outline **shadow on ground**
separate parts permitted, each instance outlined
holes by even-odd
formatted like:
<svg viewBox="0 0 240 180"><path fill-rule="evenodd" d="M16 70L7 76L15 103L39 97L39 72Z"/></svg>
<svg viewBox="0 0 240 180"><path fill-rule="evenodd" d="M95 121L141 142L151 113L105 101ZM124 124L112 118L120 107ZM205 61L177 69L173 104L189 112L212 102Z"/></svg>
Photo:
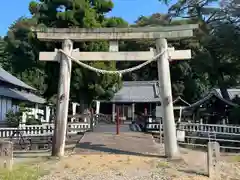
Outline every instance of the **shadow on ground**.
<svg viewBox="0 0 240 180"><path fill-rule="evenodd" d="M206 176L208 176L206 172L203 172L203 169L202 171L200 170L196 171L196 170L180 169L178 169L178 171L186 173L192 175Z"/></svg>
<svg viewBox="0 0 240 180"><path fill-rule="evenodd" d="M162 155L146 154L148 153L135 152L129 151L118 149L111 148L106 146L102 144L92 144L89 142L85 142L76 145L76 150L74 151L81 153L81 152L86 153L94 153L99 152L113 154L130 155L138 156L153 157L164 158L166 157ZM130 144L129 146L131 146Z"/></svg>
<svg viewBox="0 0 240 180"><path fill-rule="evenodd" d="M19 159L37 158L42 157L47 157L51 156L51 154L52 150L48 149L49 150L36 150L20 151L14 151L13 153L13 157ZM74 144L74 147L67 147L66 146L65 151L72 152L74 150L75 146Z"/></svg>

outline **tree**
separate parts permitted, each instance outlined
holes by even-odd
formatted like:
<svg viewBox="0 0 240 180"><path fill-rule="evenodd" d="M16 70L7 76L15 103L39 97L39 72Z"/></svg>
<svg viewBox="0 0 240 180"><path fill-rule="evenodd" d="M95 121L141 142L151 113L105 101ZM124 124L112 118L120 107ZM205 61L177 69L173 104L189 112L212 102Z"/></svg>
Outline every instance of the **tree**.
<svg viewBox="0 0 240 180"><path fill-rule="evenodd" d="M54 62L43 63L38 60L38 55L40 51L51 51L55 48L61 48L61 44L53 42L54 43L43 43L38 41L34 33L31 32L31 27L48 27L59 28L80 27L84 28L101 27L118 27L129 26L123 19L115 17L110 18L106 18L105 14L113 8L113 3L110 1L95 0L90 1L80 0L54 0L50 1L46 0L34 1L30 2L29 7L32 17L30 18L19 18L9 29L8 36L4 39L7 44L6 49L10 56L9 61L13 68L11 72L27 83L39 89L41 94L50 99L56 97L58 80L59 76L59 64ZM71 93L70 98L75 101L82 100L89 104L93 99L105 99L110 98L120 85L121 81L117 75L101 75L73 64L71 83ZM82 51L108 51L108 43L104 41L100 41L94 42L75 43L74 46ZM91 62L90 65L101 69L116 70L116 62Z"/></svg>
<svg viewBox="0 0 240 180"><path fill-rule="evenodd" d="M5 37L5 41L6 45L5 50L8 54L7 59L7 65L12 68L7 68L8 72L10 70L12 74L16 76L28 84L36 88L39 94L43 94L46 88L44 81L45 81L44 63L40 62L38 59L39 45L32 35L31 31L31 27L36 26L36 19L20 17L17 21L13 23L9 29L7 36Z"/></svg>
<svg viewBox="0 0 240 180"><path fill-rule="evenodd" d="M196 101L205 89L202 88L205 86L200 83L201 82L198 78L194 73L188 61L176 61L171 63L171 76L173 93L173 97L182 96L190 102ZM146 16L142 16L135 22L134 27L145 26L157 26L162 25L160 26L178 25L191 23L191 21L185 20L175 20L170 22L170 17L167 15L157 13L148 17ZM137 71L128 74L124 76L124 80L158 80L157 63L153 62L145 67ZM151 40L146 41L140 40L135 42L127 42L123 48L123 50L128 51L137 51L141 50L144 51L148 51L150 47L155 48L155 42ZM182 40L180 41L169 41L169 46L173 46L177 49L186 49L194 47L196 49L198 49L198 43L192 40ZM139 64L140 63L127 62L129 63L120 64L117 66L122 68L121 69Z"/></svg>
<svg viewBox="0 0 240 180"><path fill-rule="evenodd" d="M0 66L4 68L5 69L10 69L10 66L8 60L8 55L6 51L6 43L2 37L0 37Z"/></svg>
<svg viewBox="0 0 240 180"><path fill-rule="evenodd" d="M222 0L220 3L222 10L225 12L226 16L227 17L231 19L232 20L234 21L232 22L237 22L237 23L239 22L240 12L240 1L238 0Z"/></svg>
<svg viewBox="0 0 240 180"><path fill-rule="evenodd" d="M191 63L192 68L198 76L201 76L208 81L210 87L220 87L222 94L224 98L229 99L227 88L237 85L238 81L239 73L239 63L237 59L237 52L238 52L236 44L239 44L238 34L239 32L238 28L233 23L231 18L226 18L226 9L230 7L225 5L225 9L214 6L211 7L211 4L219 1L215 0L203 0L199 1L183 0L185 1L179 0L174 5L169 8L169 14L172 18L179 17L187 19L192 20L199 24L199 28L196 34L197 38L199 41L199 45L198 49L190 48L195 51L194 54L196 54Z"/></svg>

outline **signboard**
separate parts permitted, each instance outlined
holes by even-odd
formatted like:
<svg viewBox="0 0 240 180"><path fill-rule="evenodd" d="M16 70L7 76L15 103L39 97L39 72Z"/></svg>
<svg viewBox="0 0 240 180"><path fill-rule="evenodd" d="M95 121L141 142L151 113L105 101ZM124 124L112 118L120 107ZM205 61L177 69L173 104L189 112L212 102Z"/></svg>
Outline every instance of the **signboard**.
<svg viewBox="0 0 240 180"><path fill-rule="evenodd" d="M163 113L162 106L156 106L156 116L157 118L162 117L163 117Z"/></svg>
<svg viewBox="0 0 240 180"><path fill-rule="evenodd" d="M13 146L12 142L8 141L2 141L1 139L0 144L0 169L5 168L6 168L10 170L12 169L13 163Z"/></svg>
<svg viewBox="0 0 240 180"><path fill-rule="evenodd" d="M185 141L185 131L179 130L177 130L177 140L183 142Z"/></svg>
<svg viewBox="0 0 240 180"><path fill-rule="evenodd" d="M220 155L220 146L218 142L208 142L208 151L207 155L208 159L207 157L208 164L207 162L208 166L208 176L211 178L219 179L219 163L218 163Z"/></svg>

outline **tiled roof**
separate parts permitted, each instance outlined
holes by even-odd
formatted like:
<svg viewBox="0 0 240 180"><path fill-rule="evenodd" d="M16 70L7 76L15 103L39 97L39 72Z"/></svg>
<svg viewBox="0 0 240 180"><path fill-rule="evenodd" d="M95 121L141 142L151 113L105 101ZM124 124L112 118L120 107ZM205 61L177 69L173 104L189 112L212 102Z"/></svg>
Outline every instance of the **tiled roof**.
<svg viewBox="0 0 240 180"><path fill-rule="evenodd" d="M0 96L10 97L11 98L21 100L28 101L30 102L42 104L45 103L45 99L42 98L32 93L27 92L23 91L18 91L18 90L5 87L0 87Z"/></svg>
<svg viewBox="0 0 240 180"><path fill-rule="evenodd" d="M222 94L221 93L220 89L214 89L212 90L201 99L198 101L192 104L190 104L192 105L188 107L184 110L193 109L199 106L205 102L210 99L214 96L221 100L227 104L231 106L236 106L238 105L234 103L223 98ZM237 96L239 96L240 98L240 89L227 89L230 99L231 100L232 100Z"/></svg>
<svg viewBox="0 0 240 180"><path fill-rule="evenodd" d="M230 100L233 100L237 95L240 99L240 89L232 88L234 89L227 89L229 96ZM220 89L213 89L213 91L216 91L221 98L222 96Z"/></svg>
<svg viewBox="0 0 240 180"><path fill-rule="evenodd" d="M184 100L179 96L177 98L173 100L173 105L179 102L182 102L184 105L189 106L191 105L186 101Z"/></svg>
<svg viewBox="0 0 240 180"><path fill-rule="evenodd" d="M124 81L123 84L122 88L115 94L111 101L112 102L160 102L161 100L159 93L159 85L157 81Z"/></svg>
<svg viewBox="0 0 240 180"><path fill-rule="evenodd" d="M31 90L36 90L36 89L28 85L22 81L17 78L6 71L1 67L0 68L0 81L3 81L14 85L20 87Z"/></svg>

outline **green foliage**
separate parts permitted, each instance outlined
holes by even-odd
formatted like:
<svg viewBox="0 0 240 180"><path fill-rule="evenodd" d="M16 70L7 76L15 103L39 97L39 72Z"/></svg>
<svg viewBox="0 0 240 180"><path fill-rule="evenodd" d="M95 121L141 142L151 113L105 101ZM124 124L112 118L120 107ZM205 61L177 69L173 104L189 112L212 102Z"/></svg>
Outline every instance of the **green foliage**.
<svg viewBox="0 0 240 180"><path fill-rule="evenodd" d="M65 0L54 0L50 1L39 1L41 2L32 1L29 6L30 11L36 20L38 25L42 24L47 27L55 27L59 28L78 27L86 28L101 27L125 27L128 25L123 19L115 17L109 18L105 18L105 14L109 12L113 7L113 3L110 1L104 1L100 0L90 1L75 0L71 1ZM83 100L86 103L90 103L94 99L108 99L114 94L113 87L114 87L121 82L120 78L115 75L101 75L82 68L75 64L73 66L71 81L71 99L75 101ZM50 64L50 63L45 66L45 71L47 75L46 79L47 81L47 88L45 92L45 95L50 98L57 93L57 82L59 72L58 70L58 64ZM80 49L80 51L108 51L108 43L103 41L97 42L75 43L75 47ZM94 62L89 64L100 69L116 70L116 62ZM52 51L54 47L59 47L58 44L51 44Z"/></svg>
<svg viewBox="0 0 240 180"><path fill-rule="evenodd" d="M235 107L231 109L230 108L229 119L229 123L233 124L237 125L235 124L240 124L240 107Z"/></svg>
<svg viewBox="0 0 240 180"><path fill-rule="evenodd" d="M170 23L170 19L168 15L157 13L155 13L148 17L144 16L140 16L136 22L136 25L139 26L154 26L165 25L169 25Z"/></svg>
<svg viewBox="0 0 240 180"><path fill-rule="evenodd" d="M240 2L237 0L221 0L220 3L221 6L225 12L228 16L229 18L230 16L231 20L233 20L237 22L239 22L240 8Z"/></svg>
<svg viewBox="0 0 240 180"><path fill-rule="evenodd" d="M22 117L23 113L26 113L30 111L27 109L25 104L24 103L20 103L22 104L19 104L19 108L18 111L14 112L13 110L8 111L6 114L6 121L8 126L11 127L18 127L19 125L22 121ZM32 116L27 115L26 124L27 125L36 125L42 123L37 119L36 119Z"/></svg>
<svg viewBox="0 0 240 180"><path fill-rule="evenodd" d="M22 119L21 117L21 113L19 112L15 112L12 110L11 110L7 112L6 115L6 122L9 128L10 127L18 127Z"/></svg>
<svg viewBox="0 0 240 180"><path fill-rule="evenodd" d="M14 166L12 171L9 171L5 169L0 169L0 179L5 180L37 180L41 177L49 173L48 170L44 170L44 168L39 166L39 162L31 163L27 162L29 163L23 163L15 165Z"/></svg>
<svg viewBox="0 0 240 180"><path fill-rule="evenodd" d="M0 66L4 68L5 69L11 70L8 62L8 53L6 51L6 43L3 38L0 37Z"/></svg>
<svg viewBox="0 0 240 180"><path fill-rule="evenodd" d="M12 68L4 68L9 71L14 75L28 84L36 88L39 94L43 94L46 88L45 79L44 64L38 60L39 55L39 42L35 40L32 35L31 28L37 25L35 19L31 18L25 18L21 17L15 22L12 25L9 29L8 35L5 38L6 46L5 50L8 54L8 62L4 67L8 66Z"/></svg>
<svg viewBox="0 0 240 180"><path fill-rule="evenodd" d="M111 18L107 18L103 21L103 25L101 26L106 27L114 27L121 28L128 27L128 23L121 18L117 17L109 17Z"/></svg>
<svg viewBox="0 0 240 180"><path fill-rule="evenodd" d="M239 36L239 26L235 23L224 17L225 21L223 21L223 16L224 12L219 8L211 5L217 1L215 0L206 0L199 2L200 1L183 0L185 1L180 0L176 2L170 1L166 3L175 3L169 7L169 13L166 15L156 13L149 17L141 16L136 22L135 27L144 26L150 26L192 24L194 23L199 24L199 28L195 32L196 39L185 39L177 41L170 41L169 44L177 49L192 49L192 59L189 61L171 62L171 75L173 94L175 97L179 95L183 96L188 102L193 102L199 99L203 93L214 87L220 87L225 98L228 98L224 92L227 88L236 86L239 82L239 52L238 48L240 43ZM138 71L132 73L128 76L124 80L152 80L157 78L157 71L156 64L152 63ZM150 41L140 41L136 42L131 42L126 44L126 50L147 50L151 47L155 47L154 42ZM125 67L129 67L134 65L134 63L125 63Z"/></svg>
<svg viewBox="0 0 240 180"><path fill-rule="evenodd" d="M29 10L32 15L31 19L22 17L12 24L7 35L4 40L0 39L0 63L14 75L28 84L36 88L40 94L51 100L56 96L59 76L59 63L45 63L38 60L40 50L41 51L52 51L56 48L61 48L61 44L57 43L43 43L38 41L35 34L30 30L35 27L41 28L52 27L62 28L75 27L91 28L94 27L127 27L128 23L121 18L115 17L106 18L105 14L109 12L113 7L113 3L109 1L96 0L92 1L75 0L71 1L65 0L54 0L50 1L45 0L41 1L32 1L29 5ZM115 88L121 86L121 79L115 75L101 75L82 68L75 64L73 64L71 83L71 99L75 101L80 101L82 100L89 103L94 99L109 99L117 89ZM75 43L75 48L79 48L82 51L108 51L108 43L103 41L97 42ZM108 62L104 63L100 62L90 63L90 64L101 69L116 70L116 62ZM1 58L7 55L9 56L6 58Z"/></svg>
<svg viewBox="0 0 240 180"><path fill-rule="evenodd" d="M230 6L233 2L236 3L236 0L225 2L225 8L220 8L213 5L219 1L215 0L205 0L201 1L181 0L177 0L169 9L168 13L171 19L172 19L176 22L183 22L183 20L174 20L174 18L184 18L185 22L195 23L199 24L199 29L195 31L195 34L197 41L181 40L179 48L184 49L191 48L193 57L189 63L190 70L185 80L185 96L189 95L193 97L213 87L220 87L224 98L229 99L225 92L227 88L236 86L239 82L239 52L238 47L240 42L239 38L239 25L233 20L234 16L230 14ZM194 89L194 85L199 92L193 93L188 93ZM174 73L178 71L171 71ZM196 83L189 83L194 81ZM189 79L190 76L193 80Z"/></svg>
<svg viewBox="0 0 240 180"><path fill-rule="evenodd" d="M239 96L235 96L237 97L234 97L233 102L234 103L238 105L239 106L230 108L229 113L229 123L233 124L237 125L235 124L240 124L240 98Z"/></svg>
<svg viewBox="0 0 240 180"><path fill-rule="evenodd" d="M224 2L221 8L211 5L219 1L215 0L205 0L201 1L183 0L172 1L170 0L159 0L163 3L168 4L169 9L168 14L164 14L156 13L151 16L140 16L132 26L136 27L149 26L158 26L177 25L193 23L199 24L199 29L195 30L195 39L188 39L169 41L169 46L173 46L177 49L192 49L192 59L188 61L171 62L171 77L174 96L183 96L187 101L192 102L198 100L203 93L213 87L220 87L223 92L226 88L236 86L239 82L240 63L239 62L239 48L240 44L239 27L236 8L237 2L233 0ZM32 1L29 5L29 10L32 14L32 18L20 18L11 26L7 36L4 40L0 39L0 63L21 79L38 89L40 94L44 94L51 101L55 102L57 90L59 73L59 63L47 63L39 62L38 57L39 51L52 51L56 48L61 48L61 44L55 42L47 43L42 43L37 40L35 34L30 31L32 27L39 27L43 28L50 27L62 28L75 27L89 28L102 27L129 27L128 23L121 18L117 17L112 17L108 18L104 15L112 10L113 6L112 1L98 0L91 1L81 0L43 0L39 1ZM71 100L81 102L90 103L94 99L109 99L121 86L121 78L116 75L101 75L82 68L73 63L71 82ZM124 80L158 80L156 63L152 63L138 71L124 75ZM155 41L140 40L135 42L120 42L120 50L129 51L134 51L149 50L150 47L155 47ZM108 51L108 43L104 41L75 43L73 48L78 48L82 51ZM110 62L90 62L89 64L97 68L110 70L123 69L139 64L137 62L126 62L122 63Z"/></svg>
<svg viewBox="0 0 240 180"><path fill-rule="evenodd" d="M198 79L203 77L201 76L197 77L191 66L191 61L176 61L171 63L171 75L173 95L175 97L180 96L184 96L185 99L190 102L193 102L198 99L201 94L206 90L206 86L201 84L203 83ZM156 13L149 17L141 16L136 22L135 27L144 26L159 26L159 25L163 26L178 25L192 23L192 21L188 20L178 20L170 21L170 16ZM156 80L158 79L156 63L152 63L147 66L135 72L133 72L124 76L124 80ZM155 48L155 42L150 40L146 41L140 40L136 42L129 42L124 45L123 50L130 51L140 51L138 50L147 51L151 47ZM179 41L173 41L169 43L169 46L173 46L177 49L188 49L190 48L194 50L199 48L199 43L193 40L183 40ZM121 69L133 66L139 63L131 63L126 63L117 65Z"/></svg>

